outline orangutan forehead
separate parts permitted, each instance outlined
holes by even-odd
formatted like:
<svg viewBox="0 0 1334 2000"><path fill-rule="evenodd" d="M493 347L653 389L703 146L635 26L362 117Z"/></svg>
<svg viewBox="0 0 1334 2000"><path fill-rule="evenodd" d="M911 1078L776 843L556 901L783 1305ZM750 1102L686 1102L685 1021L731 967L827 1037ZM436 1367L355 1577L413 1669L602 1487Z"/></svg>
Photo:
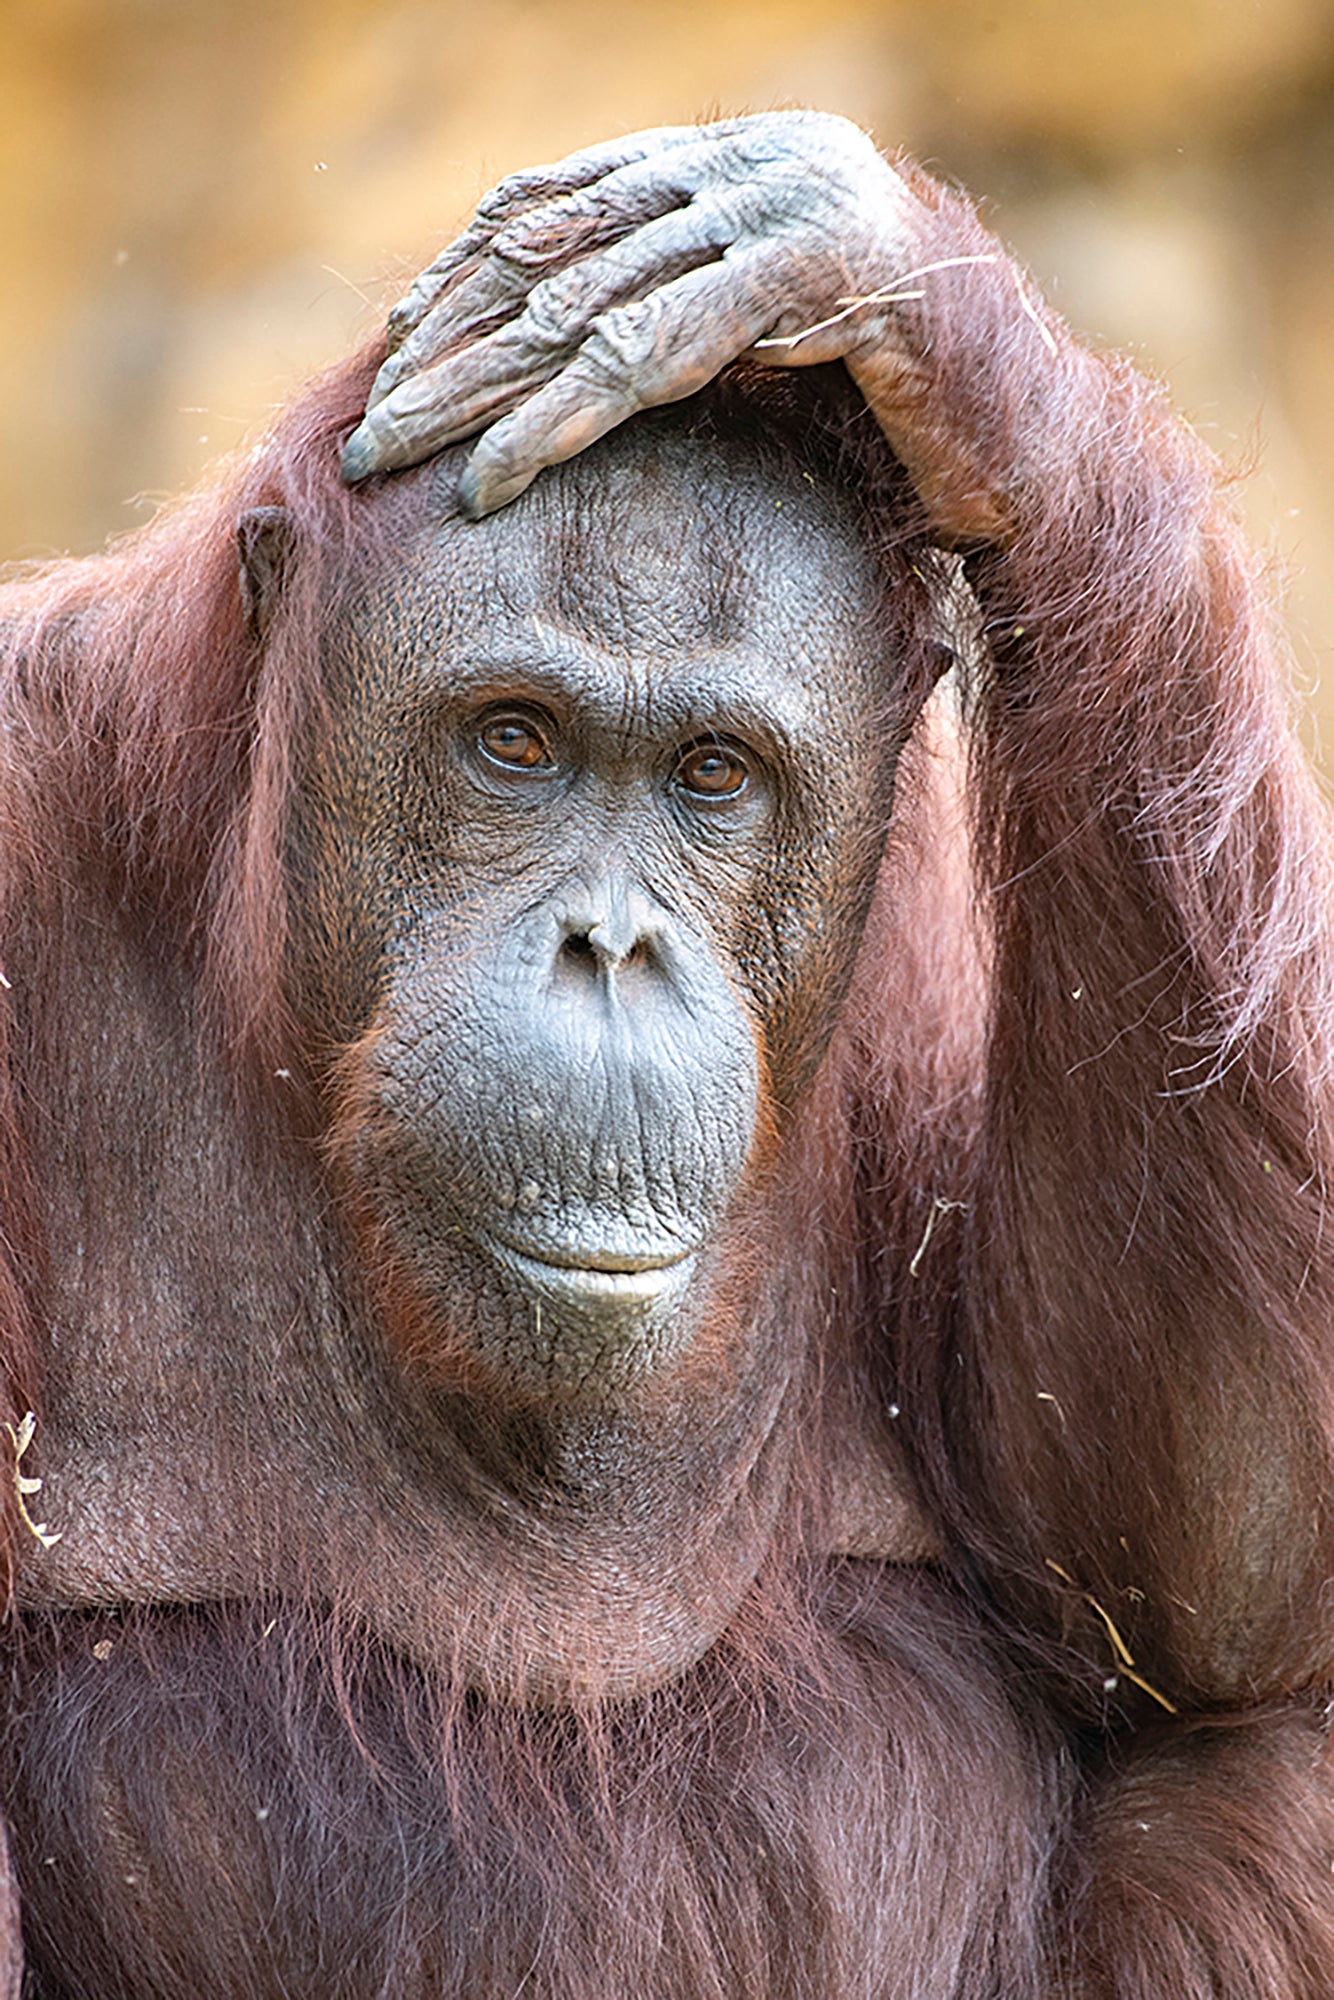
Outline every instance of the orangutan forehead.
<svg viewBox="0 0 1334 2000"><path fill-rule="evenodd" d="M518 501L480 522L465 521L451 506L430 532L456 617L471 626L493 615L535 615L579 631L596 630L617 646L714 647L750 640L774 646L780 660L792 653L846 648L849 636L871 623L885 585L866 546L852 498L798 469L771 462L750 442L694 438L630 425L568 464L547 470ZM452 503L456 468L442 476Z"/></svg>

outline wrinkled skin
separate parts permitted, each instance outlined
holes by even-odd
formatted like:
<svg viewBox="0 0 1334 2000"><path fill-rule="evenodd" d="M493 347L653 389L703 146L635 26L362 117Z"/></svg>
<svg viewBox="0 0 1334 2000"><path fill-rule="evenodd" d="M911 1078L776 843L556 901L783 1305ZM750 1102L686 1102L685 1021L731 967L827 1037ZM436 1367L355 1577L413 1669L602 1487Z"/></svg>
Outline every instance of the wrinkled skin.
<svg viewBox="0 0 1334 2000"><path fill-rule="evenodd" d="M444 1341L470 1301L470 1355L512 1391L606 1403L690 1351L793 1110L824 1052L849 979L888 824L895 762L925 687L885 688L882 662L856 635L872 628L881 588L852 511L796 476L780 484L738 452L647 432L629 464L595 465L486 528L436 521L352 611L335 679L338 718L327 770L317 765L301 838L314 907L364 912L367 931L332 958L312 934L302 990L320 992L343 1041L365 1036L342 1071L362 1119L341 1149L349 1181L389 1237ZM343 963L382 966L370 1024L337 985ZM624 555L609 563L594 524L620 514L633 523ZM380 831L349 855L347 822ZM437 485L450 512L457 470L448 464ZM342 743L372 749L348 763Z"/></svg>
<svg viewBox="0 0 1334 2000"><path fill-rule="evenodd" d="M319 1140L275 1141L250 1158L232 1118L198 1100L186 1011L173 1015L132 1115L164 1210L195 1171L217 1177L220 1266L164 1221L150 1256L97 1256L101 1166L67 1161L60 1130L87 1113L77 1094L44 1144L69 1190L53 1205L53 1256L72 1265L43 1435L45 1472L68 1493L61 1540L31 1570L41 1601L98 1601L102 1568L147 1600L198 1589L245 1596L256 1578L230 1490L234 1471L207 1448L228 1407L252 1405L253 1528L267 1586L337 1596L371 1544L379 1550L357 1587L359 1616L415 1658L544 1702L636 1690L672 1677L710 1645L764 1559L786 1491L807 1362L806 1291L823 1283L819 1209L796 1219L784 1189L805 1141L799 1115L846 993L884 843L897 755L929 686L928 652L886 686L874 634L884 586L847 499L734 443L706 447L646 431L480 526L458 515L452 462L403 484L384 554L344 577L323 631L322 701L290 816L291 990L313 1075ZM241 521L244 596L253 625L273 642L284 617L284 575L301 560L289 518L273 508ZM906 1495L872 1468L858 1545L916 1552L931 1544ZM108 1323L152 1327L167 1297L174 1337L113 1386L98 1365ZM118 995L152 982L154 959L135 945L111 982ZM248 1255L245 1216L271 1215L271 1260ZM145 1453L120 1443L158 1425L172 1437ZM839 1476L857 1494L861 1453L850 1443ZM311 1194L312 1160L328 1156L331 1190ZM458 1637L456 1606L481 1598L487 1607ZM749 1273L760 1259L773 1279L758 1309ZM107 1121L107 1174L119 1177L114 1121ZM238 1309L252 1329L239 1347L226 1331Z"/></svg>
<svg viewBox="0 0 1334 2000"><path fill-rule="evenodd" d="M509 1993L566 1897L574 1924L615 1873L638 1910L636 1794L662 1777L648 1703L688 1687L780 1546L804 1528L825 1556L919 1560L935 1542L836 1356L811 1344L828 1311L824 1203L810 1199L806 1119L859 953L889 824L897 761L939 661L929 646L884 671L885 578L848 496L737 441L697 442L673 423L616 439L481 525L459 516L452 459L402 484L388 554L346 577L324 624L320 724L306 747L288 838L293 996L328 1122L329 1184L310 1187L312 1147L274 1132L254 1151L218 1102L197 1105L186 1009L149 1010L151 1059L130 1109L164 1209L191 1167L207 1176L216 1248L154 1221L152 1257L85 1256L106 1186L120 1196L126 1143L104 1108L128 1093L95 1062L41 1146L54 1183L53 1250L70 1276L43 1425L44 1477L62 1501L59 1542L24 1552L25 1642L14 1683L18 1715L78 1729L77 1751L23 1725L4 1751L36 1991L133 1994L198 1983L240 1996L326 1991L325 1936L342 1938L339 1994ZM960 1730L958 1675L917 1656L957 1623L944 1593L907 1583L905 1645L855 1565L830 1626L774 1638L838 1676L868 1735L854 1773L839 1748L805 1762L782 1810L837 1822L850 1911L900 1850L891 1745L862 1685L902 1679L922 1711L924 1785ZM770 1791L790 1698L755 1736L744 1647L700 1700L739 1741L716 1770L710 1723L687 1731L680 1781L722 1802L684 1841L663 1881L713 1880L750 1824L732 1794ZM985 1909L1001 1895L990 1843L1016 1848L1030 1789L1023 1744L983 1647L975 1655L1005 1756L977 1843ZM272 507L241 518L242 592L253 627L273 643L298 550L290 519ZM572 1758L535 1820L501 1793L485 1835L467 1794L548 1737ZM171 1334L113 1380L99 1363L109 1322L157 1328L167 1296ZM581 1836L600 1814L597 1729L620 1732L607 1860ZM290 1839L289 1791L317 1844L274 1892L269 1838ZM827 1871L794 1849L781 1897L824 1908ZM988 1950L971 1901L949 1919L944 1961ZM110 981L117 1007L159 968L138 939ZM839 1442L827 1466L808 1431L815 1368ZM827 1976L865 1958L867 1923L844 1917ZM516 1925L486 1941L492 1852ZM227 1917L178 1910L220 1868ZM61 1130L97 1105L86 1149L66 1168ZM246 1411L241 1462L208 1448ZM67 1924L107 1878L102 1927ZM108 1573L128 1615L99 1622ZM553 1902L549 1854L576 1850ZM236 1701L233 1653L258 1670Z"/></svg>
<svg viewBox="0 0 1334 2000"><path fill-rule="evenodd" d="M4 934L15 1097L45 1232L31 1266L45 1394L38 1460L61 1541L21 1540L1 1756L37 2000L283 2000L515 2000L1328 2000L1334 1933L1328 1692L1334 1684L1334 1281L1324 1192L1334 1178L1334 900L1328 822L1290 737L1258 589L1208 455L1129 366L1084 352L960 200L835 118L790 113L637 135L507 181L406 300L365 420L316 396L166 575L151 536L95 575L159 618L79 625L81 571L50 584L30 656L10 655L17 839L0 881L41 873ZM842 437L835 477L710 424L739 379L761 430L780 422L772 369L845 363L804 383L798 427ZM277 1066L240 1077L220 1061L197 948L200 909ZM962 719L919 711L956 611L972 670ZM184 575L211 611L175 651ZM684 396L746 360L674 419L622 420ZM181 664L216 701L169 700Z"/></svg>
<svg viewBox="0 0 1334 2000"><path fill-rule="evenodd" d="M463 508L481 518L636 412L687 395L737 357L780 368L840 359L911 477L939 543L966 553L997 678L986 838L996 838L997 930L982 1179L966 1234L968 1283L981 1287L944 1443L962 1487L981 1477L1012 1525L985 1529L965 1504L962 1534L1069 1586L1064 1629L1089 1606L1112 1638L1118 1671L1163 1711L1329 1682L1329 1621L1291 1611L1319 1600L1330 1563L1328 1378L1323 1316L1307 1289L1328 1290L1329 1260L1304 1195L1326 1183L1330 940L1288 925L1267 856L1325 851L1277 721L1245 558L1212 499L1213 469L1126 371L1091 363L1002 254L914 167L886 163L857 129L821 114L785 113L637 134L503 182L395 313L392 352L343 461L349 481L408 464L445 442L477 437L459 485ZM1283 1950L1214 1935L1210 1945L1130 1944L1114 1920L1088 1949L1090 1991L1322 1993L1332 1931L1327 1910ZM1245 1163L1281 1127L1304 1162L1272 1207L1251 1190ZM1201 1769L1201 1819L1240 1826L1246 1793L1240 1780L1210 1808ZM1266 1413L1223 1441L1213 1400ZM1019 1619L1042 1618L1042 1587L1020 1586L1011 1604ZM1028 875L1051 878L1057 907L1028 906ZM1150 1612L1131 1653L1115 1621L1154 1603ZM1197 1339L1206 1343L1193 1384L1175 1372ZM1161 903L1144 890L1148 854L1164 869ZM1165 1117L1162 1106L1197 1089L1198 1105ZM1085 1033L1060 1017L1083 1002ZM1192 966L1179 994L1165 968ZM1289 1265L1294 1226L1309 1254ZM1153 1433L1127 1413L1153 1409ZM1295 1301L1280 1329L1274 1299ZM1204 1880L1183 1901L1203 1910Z"/></svg>
<svg viewBox="0 0 1334 2000"><path fill-rule="evenodd" d="M915 385L915 308L938 271L999 258L926 254L930 204L848 120L798 111L645 132L518 174L487 196L472 226L419 278L389 320L396 347L377 379L363 424L347 443L343 473L350 481L410 464L481 430L459 484L462 505L477 517L507 504L545 467L574 455L639 410L687 397L742 354L769 365L802 367L842 359L899 455L934 504L937 530L954 539L993 529L1000 495L956 492L947 507L940 476L958 485L958 437L948 440L953 462L941 464L935 438L945 413L926 407Z"/></svg>

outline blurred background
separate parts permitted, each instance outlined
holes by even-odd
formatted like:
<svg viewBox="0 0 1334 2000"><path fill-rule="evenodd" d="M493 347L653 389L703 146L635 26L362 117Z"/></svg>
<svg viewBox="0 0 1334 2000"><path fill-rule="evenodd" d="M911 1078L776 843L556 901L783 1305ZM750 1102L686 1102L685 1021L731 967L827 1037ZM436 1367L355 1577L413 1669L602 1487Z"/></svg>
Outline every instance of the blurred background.
<svg viewBox="0 0 1334 2000"><path fill-rule="evenodd" d="M612 0L0 0L5 114L0 126L0 559L87 550L130 525L257 425L301 378L368 334L404 280L463 220L477 197L503 172L642 125L795 102L844 111L970 188L1076 327L1167 379L1178 404L1243 474L1239 499L1273 561L1304 691L1334 761L1334 0Z"/></svg>

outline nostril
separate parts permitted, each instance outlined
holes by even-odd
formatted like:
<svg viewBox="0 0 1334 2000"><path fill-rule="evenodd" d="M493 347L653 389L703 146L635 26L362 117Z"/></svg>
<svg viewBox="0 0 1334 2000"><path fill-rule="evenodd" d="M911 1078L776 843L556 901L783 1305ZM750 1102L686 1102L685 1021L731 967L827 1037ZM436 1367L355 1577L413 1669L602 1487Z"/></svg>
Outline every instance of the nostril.
<svg viewBox="0 0 1334 2000"><path fill-rule="evenodd" d="M585 963L593 960L596 956L595 948L588 933L576 933L565 937L562 946L562 953L568 959L577 963Z"/></svg>
<svg viewBox="0 0 1334 2000"><path fill-rule="evenodd" d="M595 937L590 930L569 934L561 943L561 956L567 964L585 970L598 971L604 969L621 973L637 969L647 963L651 956L651 945L647 939L637 937L623 953L609 950L603 940Z"/></svg>

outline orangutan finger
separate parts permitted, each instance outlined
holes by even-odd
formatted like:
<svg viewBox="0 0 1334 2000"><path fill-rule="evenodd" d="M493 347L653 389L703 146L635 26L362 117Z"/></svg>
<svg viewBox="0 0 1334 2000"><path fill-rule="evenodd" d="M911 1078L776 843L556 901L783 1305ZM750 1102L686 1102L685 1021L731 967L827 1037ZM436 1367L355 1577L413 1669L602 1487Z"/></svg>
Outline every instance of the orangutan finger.
<svg viewBox="0 0 1334 2000"><path fill-rule="evenodd" d="M636 167L647 166L649 180L660 174L663 162L677 157L684 150L717 158L719 146L755 125L755 118L745 115L703 126L685 125L650 128L579 151L558 162L519 171L503 180L479 203L473 223L495 234L507 224L539 207L567 199Z"/></svg>
<svg viewBox="0 0 1334 2000"><path fill-rule="evenodd" d="M773 314L762 288L749 283L753 252L692 271L645 298L601 314L574 360L554 379L486 431L471 456L460 481L460 504L474 519L495 510L520 494L542 468L571 458L639 410L690 396L760 337Z"/></svg>
<svg viewBox="0 0 1334 2000"><path fill-rule="evenodd" d="M412 283L387 316L391 351L399 348L432 309L461 266L489 247L498 231L527 211L584 189L620 169L701 141L704 132L726 138L746 122L735 118L706 128L690 125L651 128L575 152L560 161L520 170L506 177L481 198L470 223Z"/></svg>
<svg viewBox="0 0 1334 2000"><path fill-rule="evenodd" d="M700 141L705 131L730 134L741 121L733 120L705 128L693 124L650 128L581 149L556 162L517 171L500 182L478 203L476 219L494 229L537 202L587 186L624 166Z"/></svg>
<svg viewBox="0 0 1334 2000"><path fill-rule="evenodd" d="M545 349L579 340L598 313L657 288L718 255L735 237L735 224L726 203L707 195L650 222L595 255L568 265L533 284L516 328L531 332L536 343ZM373 409L398 383L495 330L494 321L506 302L510 276L487 263L459 282L381 371L367 404Z"/></svg>
<svg viewBox="0 0 1334 2000"><path fill-rule="evenodd" d="M697 198L716 176L722 150L716 142L703 139L617 167L594 183L562 193L519 214L493 237L491 251L518 272L544 269L593 252Z"/></svg>
<svg viewBox="0 0 1334 2000"><path fill-rule="evenodd" d="M475 285L471 282L488 268L481 254L473 251L461 257L452 277L444 283L421 317L403 337L396 349L392 347L376 376L366 401L369 411L385 400L403 381L430 368L450 350L465 343L465 339L478 339L514 317L517 297L509 286L499 295L499 308L485 313L482 308L483 297L498 289L492 279L485 285ZM468 286L473 305L468 317L466 337L454 331L461 319L456 310L443 311L442 302L451 300L453 290Z"/></svg>
<svg viewBox="0 0 1334 2000"><path fill-rule="evenodd" d="M386 323L386 334L391 361L429 313L462 267L476 263L486 248L489 237L473 223L449 243L433 262L416 275L405 293L388 312Z"/></svg>
<svg viewBox="0 0 1334 2000"><path fill-rule="evenodd" d="M425 350L450 344L457 326L459 338L471 337L474 323L514 313L547 274L599 254L695 202L709 148L681 146L672 156L670 172L659 155L610 172L594 184L557 194L526 211L491 235L483 251L475 247L454 262L430 315L413 331L420 363L433 357Z"/></svg>
<svg viewBox="0 0 1334 2000"><path fill-rule="evenodd" d="M609 253L631 237L647 237L638 255L644 267L640 283L654 276L654 247L661 245L666 277L674 275L731 237L717 200L691 200L692 175L665 179L656 159L648 175L613 173L590 190L579 190L546 202L521 219L521 227L505 227L486 243L467 231L439 261L436 275L424 274L417 284L432 286L432 301L422 313L416 313L424 293L410 292L404 306L416 319L379 371L368 398L368 408L383 400L405 377L433 365L448 349L466 344L516 314L552 267L564 269ZM672 224L665 235L648 235L658 221ZM694 222L673 223L683 203Z"/></svg>
<svg viewBox="0 0 1334 2000"><path fill-rule="evenodd" d="M411 374L367 413L344 447L340 469L345 483L354 484L373 474L401 469L479 431L547 381L565 356L537 350L531 338L517 334L517 322L512 322L460 352L451 353L436 365Z"/></svg>
<svg viewBox="0 0 1334 2000"><path fill-rule="evenodd" d="M533 285L525 308L536 324L580 333L601 310L661 288L689 270L727 250L736 241L738 226L732 203L706 192L640 225L575 262L565 262Z"/></svg>
<svg viewBox="0 0 1334 2000"><path fill-rule="evenodd" d="M344 477L349 481L406 464L480 430L557 371L600 318L629 301L641 319L661 296L670 301L676 281L727 246L733 227L726 201L706 197L647 225L599 255L540 280L519 317L486 332L459 294L430 316L403 351L403 371L395 376L389 363L380 375L385 392L371 398L364 423L349 441L344 456ZM491 293L473 291L474 301L493 302Z"/></svg>

